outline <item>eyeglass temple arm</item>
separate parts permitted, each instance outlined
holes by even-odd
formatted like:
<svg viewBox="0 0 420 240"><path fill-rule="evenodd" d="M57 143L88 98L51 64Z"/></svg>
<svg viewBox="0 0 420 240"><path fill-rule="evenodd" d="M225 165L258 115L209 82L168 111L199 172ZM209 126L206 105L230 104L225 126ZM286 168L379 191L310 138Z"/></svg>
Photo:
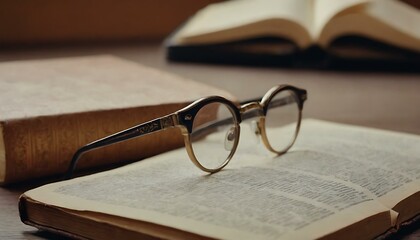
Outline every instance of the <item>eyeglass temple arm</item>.
<svg viewBox="0 0 420 240"><path fill-rule="evenodd" d="M76 152L73 156L68 169L65 175L64 179L69 179L71 178L76 167L78 161L83 154L92 150L96 149L110 145L130 139L142 136L174 126L173 115L170 115L163 117L141 124L135 126L109 136L90 143L80 148Z"/></svg>
<svg viewBox="0 0 420 240"><path fill-rule="evenodd" d="M227 125L233 121L229 118L225 119L223 119L216 121L214 121L202 126L194 131L194 133L193 133L195 137L200 137L206 135L211 132L216 128L222 126ZM270 102L269 108L281 107L294 102L293 96L290 96L279 99L275 100ZM249 111L242 114L242 120L245 120L253 118L261 115L261 112L253 110L255 111ZM257 98L255 99L247 100L240 103L241 106L252 102L256 102L260 101L261 98Z"/></svg>

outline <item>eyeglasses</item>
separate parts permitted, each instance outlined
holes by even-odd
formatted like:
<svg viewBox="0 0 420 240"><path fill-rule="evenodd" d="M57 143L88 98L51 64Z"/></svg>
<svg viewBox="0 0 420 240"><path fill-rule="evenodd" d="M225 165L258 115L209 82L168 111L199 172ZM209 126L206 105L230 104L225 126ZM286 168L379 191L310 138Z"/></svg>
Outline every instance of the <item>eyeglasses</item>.
<svg viewBox="0 0 420 240"><path fill-rule="evenodd" d="M268 150L277 154L283 154L292 146L296 139L300 128L303 104L307 98L307 91L290 85L280 85L272 88L260 99L255 99L244 102L239 106L223 97L213 96L200 99L180 110L173 113L130 128L93 142L86 145L75 152L66 175L67 179L71 178L80 157L85 153L92 150L173 127L179 128L184 137L184 141L187 152L191 160L197 167L206 172L213 173L217 172L227 165L234 154L238 145L240 133L240 123L245 120L254 119L255 133L261 136L263 142Z"/></svg>

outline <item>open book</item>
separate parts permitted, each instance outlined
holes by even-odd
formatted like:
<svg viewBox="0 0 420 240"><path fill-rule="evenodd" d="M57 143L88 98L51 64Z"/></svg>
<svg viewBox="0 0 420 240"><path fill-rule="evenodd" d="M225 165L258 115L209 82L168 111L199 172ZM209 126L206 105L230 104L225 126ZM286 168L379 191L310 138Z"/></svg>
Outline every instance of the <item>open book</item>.
<svg viewBox="0 0 420 240"><path fill-rule="evenodd" d="M243 126L243 132L237 154L226 168L218 173L210 175L197 170L190 162L184 149L175 150L117 169L71 180L50 184L27 192L22 195L19 204L22 222L41 228L72 236L96 239L116 239L139 238L148 235L156 237L177 239L185 238L260 239L297 238L368 239L394 231L420 214L420 136L364 128L313 120L303 120L300 135L295 146L287 153L281 156L272 155L255 141L255 136ZM213 150L209 147L208 151L210 155Z"/></svg>
<svg viewBox="0 0 420 240"><path fill-rule="evenodd" d="M321 0L286 0L282 1L272 0L265 1L238 0L209 5L197 13L168 40L168 58L174 60L203 60L224 62L235 57L247 57L262 61L261 55L266 57L283 56L280 60L289 55L304 52L315 45L332 56L354 59L405 60L409 62L419 60L420 44L420 11L414 7L397 0L349 0L343 1ZM311 51L307 54L312 56L318 52Z"/></svg>

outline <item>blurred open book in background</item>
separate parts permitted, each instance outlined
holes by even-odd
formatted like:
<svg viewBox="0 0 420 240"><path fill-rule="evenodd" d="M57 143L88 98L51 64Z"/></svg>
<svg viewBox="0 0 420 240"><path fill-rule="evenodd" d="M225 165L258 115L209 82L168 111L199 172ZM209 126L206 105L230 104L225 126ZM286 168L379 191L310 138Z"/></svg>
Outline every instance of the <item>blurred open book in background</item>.
<svg viewBox="0 0 420 240"><path fill-rule="evenodd" d="M202 61L220 63L232 63L265 65L327 67L361 68L391 68L401 70L416 70L420 68L420 10L414 6L397 0L349 0L343 1L321 0L288 0L278 1L270 0L264 1L238 0L209 5L200 11L174 33L167 41L168 55L169 60L192 61Z"/></svg>

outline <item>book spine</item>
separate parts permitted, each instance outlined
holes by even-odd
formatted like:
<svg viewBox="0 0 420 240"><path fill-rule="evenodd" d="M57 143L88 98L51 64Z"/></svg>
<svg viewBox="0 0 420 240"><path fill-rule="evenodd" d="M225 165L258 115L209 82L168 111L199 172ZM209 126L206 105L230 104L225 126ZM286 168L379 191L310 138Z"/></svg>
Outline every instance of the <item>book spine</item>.
<svg viewBox="0 0 420 240"><path fill-rule="evenodd" d="M64 236L71 239L86 239L81 236L64 231L51 227L46 226L41 223L40 224L35 222L31 220L30 213L29 209L31 209L31 205L35 205L36 203L32 200L28 199L25 195L21 195L19 199L18 205L20 218L23 223L32 226L41 230L49 231L50 232ZM56 213L57 212L61 210L55 209Z"/></svg>
<svg viewBox="0 0 420 240"><path fill-rule="evenodd" d="M63 174L67 169L74 152L79 148L93 141L149 120L171 113L184 107L187 103L171 104L124 109L99 111L55 116L48 116L8 121L3 123L3 133L5 148L5 176L3 184L18 182L30 179ZM77 169L89 169L138 160L182 146L183 139L181 134L176 134L177 128L173 128L153 134L112 145L87 153L79 162Z"/></svg>

